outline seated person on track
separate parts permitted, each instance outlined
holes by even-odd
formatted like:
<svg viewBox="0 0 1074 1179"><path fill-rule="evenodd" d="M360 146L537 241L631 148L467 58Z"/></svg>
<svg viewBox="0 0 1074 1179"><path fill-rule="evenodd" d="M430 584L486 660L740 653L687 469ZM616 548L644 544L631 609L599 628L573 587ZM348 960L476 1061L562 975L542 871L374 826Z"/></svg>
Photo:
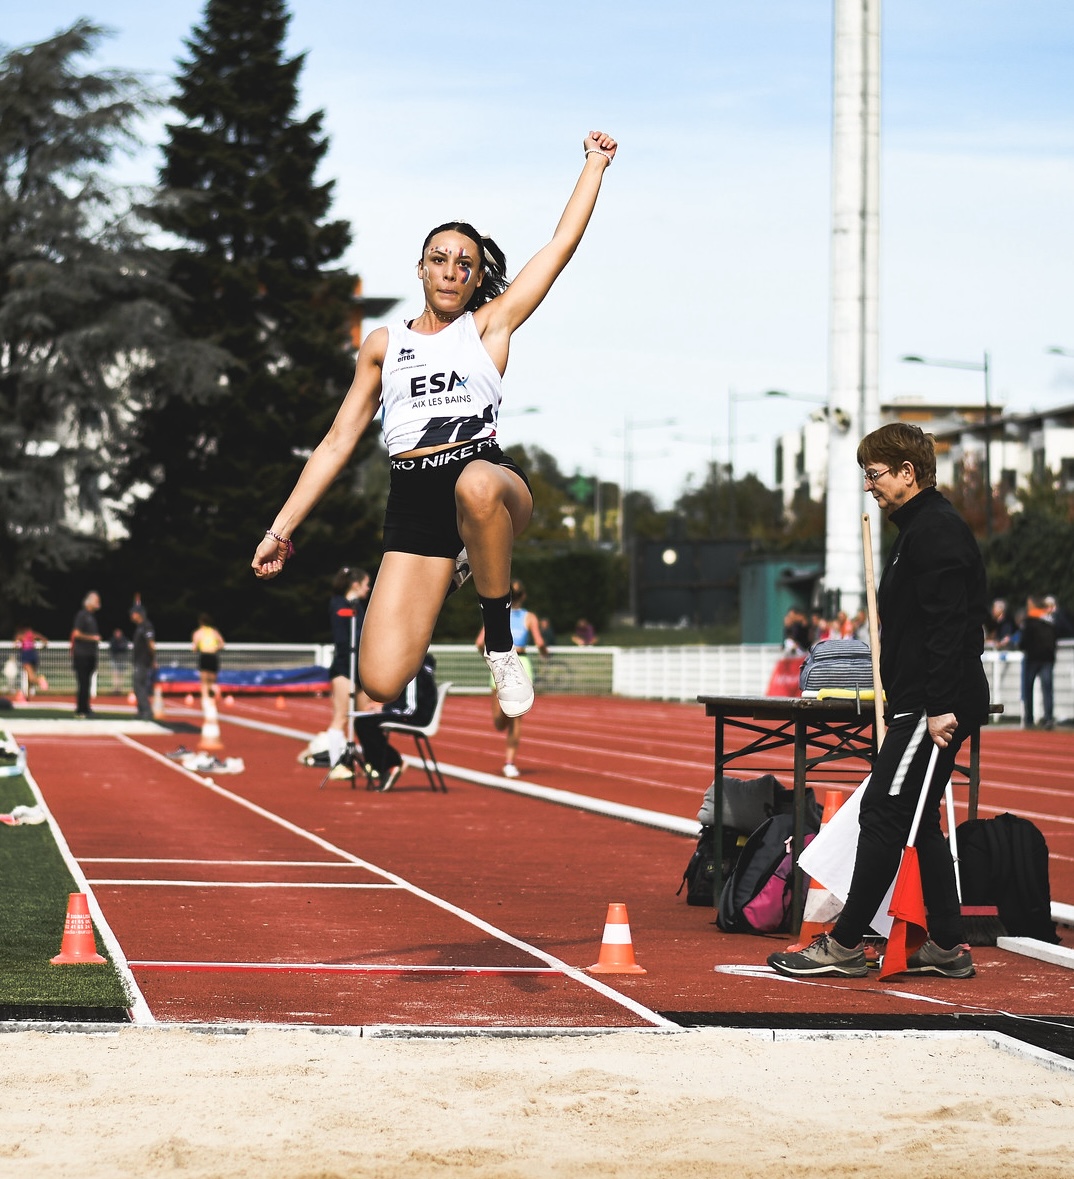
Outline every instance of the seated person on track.
<svg viewBox="0 0 1074 1179"><path fill-rule="evenodd" d="M403 770L402 759L381 729L381 725L387 722L424 726L432 719L437 703L437 688L435 676L435 656L427 652L417 676L409 683L398 699L373 712L358 716L355 721L355 732L362 751L366 772L371 784L382 792L389 792L397 781Z"/></svg>

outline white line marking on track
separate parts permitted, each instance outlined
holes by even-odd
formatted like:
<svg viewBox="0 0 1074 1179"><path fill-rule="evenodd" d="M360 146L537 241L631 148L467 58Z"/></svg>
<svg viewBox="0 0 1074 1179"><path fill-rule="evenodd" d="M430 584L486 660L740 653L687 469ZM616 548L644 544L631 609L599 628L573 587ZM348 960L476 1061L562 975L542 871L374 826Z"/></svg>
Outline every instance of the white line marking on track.
<svg viewBox="0 0 1074 1179"><path fill-rule="evenodd" d="M130 961L132 968L182 972L256 972L405 974L410 973L501 975L533 975L562 976L562 971L549 967L464 966L452 965L301 963L273 962L269 963L239 962L150 961Z"/></svg>
<svg viewBox="0 0 1074 1179"><path fill-rule="evenodd" d="M40 788L27 766L23 771L24 778L47 817L49 826L60 853L80 890L86 892L88 909L117 970L131 997L130 1015L134 1024L153 1024L157 1022L134 978L120 944L107 921L79 863L72 853L59 825L51 813Z"/></svg>
<svg viewBox="0 0 1074 1179"><path fill-rule="evenodd" d="M131 886L135 887L148 886L199 888L241 888L264 889L274 888L307 889L349 889L353 890L372 889L384 890L399 889L400 885L388 882L364 883L335 882L329 883L319 882L251 881L232 882L226 881L205 881L173 879L141 879L133 878L91 879L89 883L96 886Z"/></svg>
<svg viewBox="0 0 1074 1179"><path fill-rule="evenodd" d="M246 867L281 867L351 869L355 865L334 861L250 860L181 858L81 857L81 864L134 864L161 865L165 864Z"/></svg>
<svg viewBox="0 0 1074 1179"><path fill-rule="evenodd" d="M516 938L488 922L412 884L404 879L346 851L274 813L198 775L137 741L118 734L116 739L121 743L166 766L224 798L344 859L364 867L388 880L398 884L409 892L497 939L545 962L568 977L657 1026L677 1030L677 1025L633 999L538 948Z"/></svg>

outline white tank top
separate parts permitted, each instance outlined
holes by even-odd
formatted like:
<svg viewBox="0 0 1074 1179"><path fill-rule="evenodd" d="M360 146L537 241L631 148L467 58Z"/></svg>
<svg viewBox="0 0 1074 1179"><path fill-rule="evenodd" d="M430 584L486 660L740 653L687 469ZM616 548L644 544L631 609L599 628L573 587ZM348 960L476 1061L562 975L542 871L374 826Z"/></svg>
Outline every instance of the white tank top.
<svg viewBox="0 0 1074 1179"><path fill-rule="evenodd" d="M467 312L433 336L411 331L403 321L388 326L388 341L382 369L382 421L384 441L390 456L423 447L494 438L502 392L501 376L481 341L471 313Z"/></svg>

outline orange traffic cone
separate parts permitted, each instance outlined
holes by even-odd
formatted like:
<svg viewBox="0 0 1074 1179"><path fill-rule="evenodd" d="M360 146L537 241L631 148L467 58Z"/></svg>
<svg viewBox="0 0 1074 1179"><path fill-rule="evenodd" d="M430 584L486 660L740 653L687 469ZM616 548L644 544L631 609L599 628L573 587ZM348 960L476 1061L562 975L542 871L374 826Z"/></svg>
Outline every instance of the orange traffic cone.
<svg viewBox="0 0 1074 1179"><path fill-rule="evenodd" d="M13 702L19 704L27 702L27 698L21 687L14 693Z"/></svg>
<svg viewBox="0 0 1074 1179"><path fill-rule="evenodd" d="M132 691L127 694L126 701L128 705L137 705L137 698L134 692Z"/></svg>
<svg viewBox="0 0 1074 1179"><path fill-rule="evenodd" d="M222 750L224 746L222 741L218 714L215 702L211 697L206 697L203 703L203 724L197 748L202 751L213 752Z"/></svg>
<svg viewBox="0 0 1074 1179"><path fill-rule="evenodd" d="M804 949L820 932L830 932L843 906L841 901L836 897L816 879L811 878L805 901L802 923L796 943L787 948L792 952ZM821 830L832 818L844 800L842 792L835 790L826 790L821 825Z"/></svg>
<svg viewBox="0 0 1074 1179"><path fill-rule="evenodd" d="M152 714L155 720L163 718L165 712L162 688L158 682L155 687L152 702Z"/></svg>
<svg viewBox="0 0 1074 1179"><path fill-rule="evenodd" d="M284 696L280 695L276 697L276 708L282 710L286 708L286 702Z"/></svg>
<svg viewBox="0 0 1074 1179"><path fill-rule="evenodd" d="M194 704L194 698L193 694L186 694L184 698L184 705L187 707L192 707Z"/></svg>
<svg viewBox="0 0 1074 1179"><path fill-rule="evenodd" d="M647 972L635 961L627 913L625 904L609 903L598 962L587 969L593 973L622 974L643 974Z"/></svg>
<svg viewBox="0 0 1074 1179"><path fill-rule="evenodd" d="M60 952L49 960L53 964L101 964L106 962L105 958L97 954L92 922L88 909L87 895L80 893L71 893L69 897L68 906Z"/></svg>
<svg viewBox="0 0 1074 1179"><path fill-rule="evenodd" d="M230 694L224 697L224 702L225 706L229 707L233 707L235 703L234 696Z"/></svg>

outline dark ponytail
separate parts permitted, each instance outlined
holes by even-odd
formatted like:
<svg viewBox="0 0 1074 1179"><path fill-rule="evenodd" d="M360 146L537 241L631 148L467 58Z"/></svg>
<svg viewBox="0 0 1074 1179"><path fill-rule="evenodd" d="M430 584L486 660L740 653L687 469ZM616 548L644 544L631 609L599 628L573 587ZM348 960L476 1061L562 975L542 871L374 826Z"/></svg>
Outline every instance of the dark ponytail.
<svg viewBox="0 0 1074 1179"><path fill-rule="evenodd" d="M506 256L494 240L481 234L468 222L453 221L437 226L427 234L422 247L422 259L431 240L440 233L449 231L459 233L471 239L479 249L481 269L484 273L483 281L475 290L464 310L471 311L503 293L508 286Z"/></svg>

